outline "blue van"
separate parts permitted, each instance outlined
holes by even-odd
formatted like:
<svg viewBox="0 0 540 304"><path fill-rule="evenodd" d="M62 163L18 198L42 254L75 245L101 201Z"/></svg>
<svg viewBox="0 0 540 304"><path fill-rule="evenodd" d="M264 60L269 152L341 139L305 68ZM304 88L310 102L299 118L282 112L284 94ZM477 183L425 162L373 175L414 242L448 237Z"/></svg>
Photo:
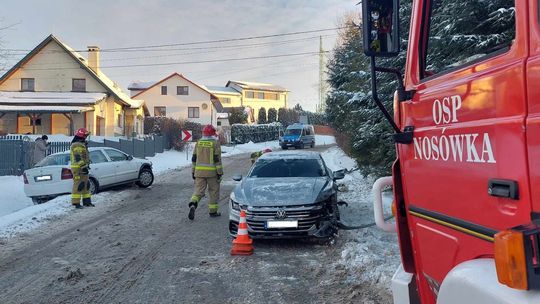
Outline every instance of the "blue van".
<svg viewBox="0 0 540 304"><path fill-rule="evenodd" d="M315 145L315 134L313 126L311 125L297 123L287 127L285 131L283 136L279 138L279 143L282 149L287 149L290 147L300 148L309 147L313 148Z"/></svg>

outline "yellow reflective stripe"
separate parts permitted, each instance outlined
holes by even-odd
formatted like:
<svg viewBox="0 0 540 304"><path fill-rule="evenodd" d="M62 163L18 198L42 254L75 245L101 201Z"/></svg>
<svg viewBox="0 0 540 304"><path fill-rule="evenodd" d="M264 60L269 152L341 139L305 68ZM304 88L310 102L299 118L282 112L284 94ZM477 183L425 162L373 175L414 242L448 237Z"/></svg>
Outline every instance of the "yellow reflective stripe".
<svg viewBox="0 0 540 304"><path fill-rule="evenodd" d="M83 194L82 196L83 200L85 198L91 198L91 194Z"/></svg>
<svg viewBox="0 0 540 304"><path fill-rule="evenodd" d="M198 147L207 148L212 148L214 147L214 143L211 141L200 140L197 144Z"/></svg>
<svg viewBox="0 0 540 304"><path fill-rule="evenodd" d="M409 211L409 213L417 217L430 221L434 222L439 224L456 230L462 232L466 234L472 235L484 240L492 242L494 242L494 238L490 236L485 235L468 229L464 227L458 226L451 223L446 222L442 220L431 217L430 216L419 213L413 211Z"/></svg>
<svg viewBox="0 0 540 304"><path fill-rule="evenodd" d="M216 165L217 170L218 169L222 169L224 167L221 165Z"/></svg>
<svg viewBox="0 0 540 304"><path fill-rule="evenodd" d="M82 195L80 194L72 194L71 197L73 198L77 198L75 199L79 198L78 199L82 198Z"/></svg>
<svg viewBox="0 0 540 304"><path fill-rule="evenodd" d="M197 166L196 165L195 170L208 171L216 171L216 168L214 167L201 167Z"/></svg>
<svg viewBox="0 0 540 304"><path fill-rule="evenodd" d="M72 168L79 168L82 166L76 165L71 165Z"/></svg>

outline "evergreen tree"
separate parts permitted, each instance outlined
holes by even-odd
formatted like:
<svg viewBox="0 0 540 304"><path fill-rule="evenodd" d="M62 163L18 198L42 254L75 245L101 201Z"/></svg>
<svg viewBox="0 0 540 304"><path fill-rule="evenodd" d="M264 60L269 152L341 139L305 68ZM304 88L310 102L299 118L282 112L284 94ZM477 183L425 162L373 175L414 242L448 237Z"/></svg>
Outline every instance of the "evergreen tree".
<svg viewBox="0 0 540 304"><path fill-rule="evenodd" d="M268 111L268 118L267 116L268 123L272 123L277 121L277 110L274 108L269 108Z"/></svg>
<svg viewBox="0 0 540 304"><path fill-rule="evenodd" d="M258 118L257 123L260 124L265 124L267 123L267 119L266 110L264 107L261 107L258 112Z"/></svg>
<svg viewBox="0 0 540 304"><path fill-rule="evenodd" d="M277 120L285 127L288 126L285 124L286 118L286 109L284 108L279 108L278 111L278 116Z"/></svg>
<svg viewBox="0 0 540 304"><path fill-rule="evenodd" d="M243 108L232 108L230 112L229 119L229 123L230 125L237 124L243 124L247 123L248 117Z"/></svg>

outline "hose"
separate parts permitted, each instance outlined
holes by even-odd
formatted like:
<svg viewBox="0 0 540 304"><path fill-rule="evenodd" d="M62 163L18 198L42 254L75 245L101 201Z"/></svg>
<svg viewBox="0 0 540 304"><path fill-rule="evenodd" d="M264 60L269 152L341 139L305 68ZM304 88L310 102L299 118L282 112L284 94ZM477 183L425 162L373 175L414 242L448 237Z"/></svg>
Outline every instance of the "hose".
<svg viewBox="0 0 540 304"><path fill-rule="evenodd" d="M339 229L348 230L354 230L368 228L376 225L376 223L374 222L366 224L355 226L350 226L338 221L338 227ZM386 221L393 218L395 216L391 215L385 218L383 219Z"/></svg>

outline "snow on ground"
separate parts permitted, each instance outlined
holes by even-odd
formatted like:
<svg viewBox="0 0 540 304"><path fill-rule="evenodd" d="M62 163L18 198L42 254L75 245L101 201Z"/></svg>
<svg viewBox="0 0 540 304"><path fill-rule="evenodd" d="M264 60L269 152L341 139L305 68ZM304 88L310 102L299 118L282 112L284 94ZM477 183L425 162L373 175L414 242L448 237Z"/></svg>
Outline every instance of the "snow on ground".
<svg viewBox="0 0 540 304"><path fill-rule="evenodd" d="M15 233L27 232L39 226L41 222L48 220L53 217L63 215L71 210L69 195L61 196L44 204L38 205L33 205L31 199L25 196L23 189L23 181L21 176L0 176L0 193L3 197L0 201L0 238L13 236ZM191 165L191 155L194 143L191 143L187 155L185 151L166 151L148 159L152 162L155 175L163 174L169 171L186 167ZM254 143L249 143L232 146L222 146L223 157L227 157L239 154L260 151L266 148L270 148L274 150L280 149L278 141L270 141L272 142ZM317 145L328 145L336 142L332 136L321 136L317 135L316 139ZM70 141L71 137L60 135L53 135L48 138L52 141ZM93 196L93 201L97 204L102 202L106 192ZM36 136L29 136L33 140ZM92 140L96 139L95 135Z"/></svg>
<svg viewBox="0 0 540 304"><path fill-rule="evenodd" d="M348 282L359 285L371 284L378 287L388 296L391 282L391 278L400 261L399 249L397 242L397 235L385 232L374 226L369 228L349 231L341 231L340 235L345 241L340 259L334 266L337 272L344 271ZM371 191L374 179L362 176L358 170L348 173L340 182L345 187L340 187L343 191L338 194L338 199L348 202L349 207L340 207L340 213L343 221L349 225L359 225L374 222L372 205L373 199ZM356 163L337 147L333 147L321 154L328 166L333 170L345 169L350 170L356 167ZM392 201L391 192L383 195L385 206L385 214L391 214L390 206Z"/></svg>

